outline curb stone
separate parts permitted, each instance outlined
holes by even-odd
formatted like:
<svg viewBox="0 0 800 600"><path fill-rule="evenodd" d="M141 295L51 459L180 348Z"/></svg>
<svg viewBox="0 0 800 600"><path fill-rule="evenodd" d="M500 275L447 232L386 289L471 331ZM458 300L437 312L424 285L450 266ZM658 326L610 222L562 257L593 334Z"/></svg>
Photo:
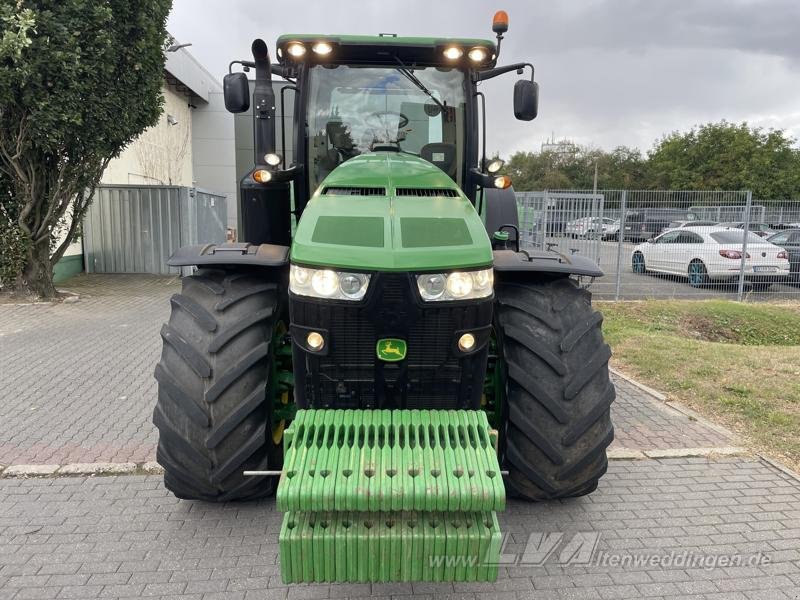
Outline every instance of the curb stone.
<svg viewBox="0 0 800 600"><path fill-rule="evenodd" d="M58 475L86 475L109 474L128 474L137 471L137 464L130 462L121 463L103 462L97 463L74 463L65 465L59 468L57 472Z"/></svg>
<svg viewBox="0 0 800 600"><path fill-rule="evenodd" d="M3 477L19 477L38 476L55 475L61 465L49 464L39 465L13 465L6 467L3 473Z"/></svg>
<svg viewBox="0 0 800 600"><path fill-rule="evenodd" d="M643 451L635 449L623 448L612 448L607 450L607 456L608 460L642 460L648 458Z"/></svg>
<svg viewBox="0 0 800 600"><path fill-rule="evenodd" d="M747 449L742 447L730 446L726 447L685 448L669 449L643 450L644 455L653 459L686 458L706 457L710 458L728 456L747 456L752 454Z"/></svg>
<svg viewBox="0 0 800 600"><path fill-rule="evenodd" d="M163 474L164 470L162 466L158 463L154 461L144 462L140 467L140 470L145 473L150 474Z"/></svg>

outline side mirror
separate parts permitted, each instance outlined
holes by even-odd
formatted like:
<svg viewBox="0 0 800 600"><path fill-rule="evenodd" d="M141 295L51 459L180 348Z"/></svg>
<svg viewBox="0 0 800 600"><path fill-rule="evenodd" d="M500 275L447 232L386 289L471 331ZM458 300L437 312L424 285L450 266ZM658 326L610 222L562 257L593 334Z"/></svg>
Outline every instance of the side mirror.
<svg viewBox="0 0 800 600"><path fill-rule="evenodd" d="M538 104L539 88L538 83L528 80L520 80L515 83L513 96L514 104L514 112L516 119L520 120L529 121L535 119L538 113Z"/></svg>
<svg viewBox="0 0 800 600"><path fill-rule="evenodd" d="M249 83L246 74L242 72L226 74L223 79L223 91L225 107L230 113L239 113L247 111L250 106L250 98Z"/></svg>

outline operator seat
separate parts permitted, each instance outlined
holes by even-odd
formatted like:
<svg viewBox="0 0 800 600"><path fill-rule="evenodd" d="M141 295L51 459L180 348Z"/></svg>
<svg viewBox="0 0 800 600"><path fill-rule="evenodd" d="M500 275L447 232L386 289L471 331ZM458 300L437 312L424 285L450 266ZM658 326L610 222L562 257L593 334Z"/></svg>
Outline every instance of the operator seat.
<svg viewBox="0 0 800 600"><path fill-rule="evenodd" d="M420 150L420 157L435 165L455 180L456 176L455 170L456 162L456 149L455 145L446 143L427 143Z"/></svg>

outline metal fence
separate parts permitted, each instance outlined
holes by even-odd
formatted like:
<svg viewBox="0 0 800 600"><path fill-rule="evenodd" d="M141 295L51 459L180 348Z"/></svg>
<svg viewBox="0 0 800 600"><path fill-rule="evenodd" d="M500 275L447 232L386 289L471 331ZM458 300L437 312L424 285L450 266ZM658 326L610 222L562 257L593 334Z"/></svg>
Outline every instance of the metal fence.
<svg viewBox="0 0 800 600"><path fill-rule="evenodd" d="M227 218L226 196L200 189L174 186L141 186L107 185L98 187L93 201L84 219L84 258L86 273L144 273L163 274L178 273L180 269L168 267L165 260L180 246L204 243L225 243Z"/></svg>
<svg viewBox="0 0 800 600"><path fill-rule="evenodd" d="M800 299L800 200L754 200L748 191L604 190L548 190L517 193L521 241L524 246L552 249L567 255L581 254L598 262L606 275L591 282L591 291L600 299L687 298L725 298L739 300Z"/></svg>

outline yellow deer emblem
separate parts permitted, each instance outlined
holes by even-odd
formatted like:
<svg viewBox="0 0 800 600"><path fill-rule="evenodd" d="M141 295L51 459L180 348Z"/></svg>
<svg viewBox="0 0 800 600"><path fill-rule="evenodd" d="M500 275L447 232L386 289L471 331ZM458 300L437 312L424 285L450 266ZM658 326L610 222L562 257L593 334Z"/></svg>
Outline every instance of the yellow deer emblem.
<svg viewBox="0 0 800 600"><path fill-rule="evenodd" d="M405 341L396 339L383 339L378 342L377 349L378 358L385 361L399 361L404 359L406 355L406 345Z"/></svg>

